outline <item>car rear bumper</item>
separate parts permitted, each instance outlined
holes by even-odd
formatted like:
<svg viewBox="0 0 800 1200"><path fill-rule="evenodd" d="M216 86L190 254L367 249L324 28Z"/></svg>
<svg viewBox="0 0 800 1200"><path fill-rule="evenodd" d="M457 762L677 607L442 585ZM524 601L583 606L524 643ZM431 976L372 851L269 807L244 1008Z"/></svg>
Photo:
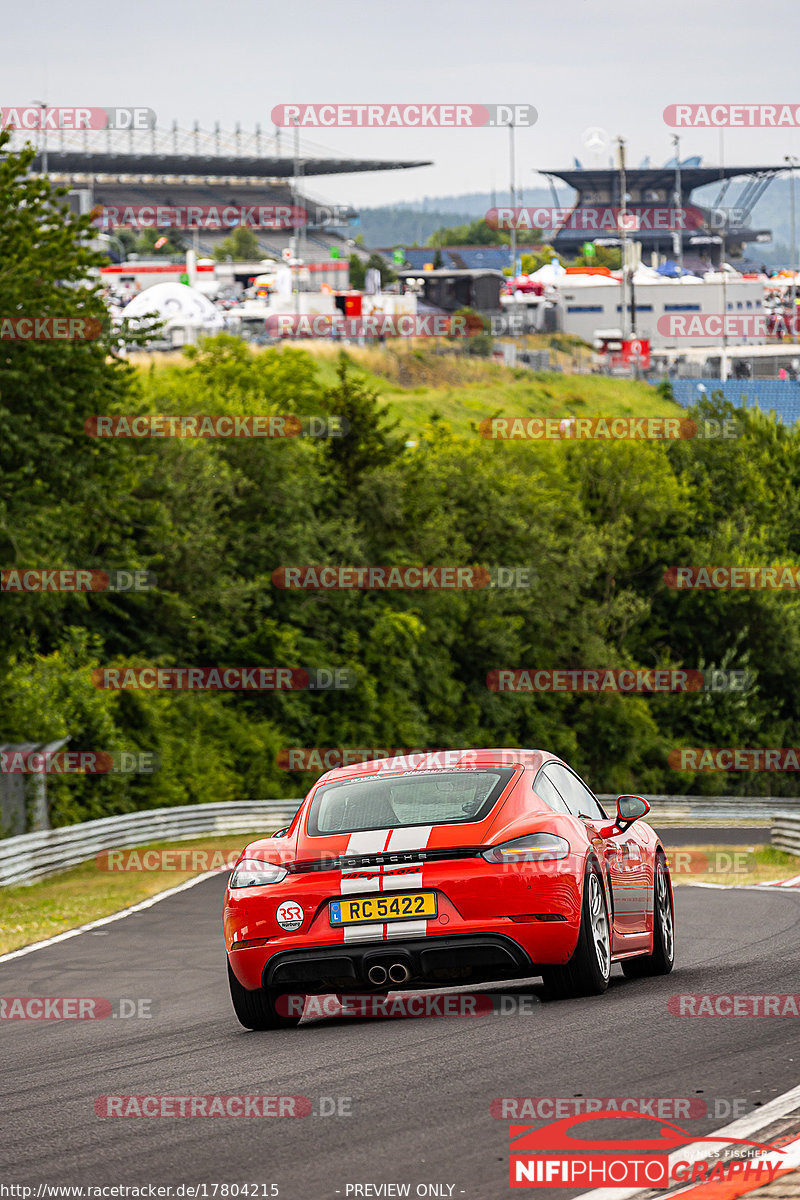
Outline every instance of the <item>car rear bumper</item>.
<svg viewBox="0 0 800 1200"><path fill-rule="evenodd" d="M227 890L223 911L224 934L232 970L243 987L253 990L272 980L272 964L286 960L319 959L348 961L338 975L351 989L362 976L363 956L373 950L387 958L404 946L412 957L415 978L426 979L431 961L423 952L443 953L445 946L462 947L469 973L458 975L455 961L448 968L451 981L515 977L515 973L536 974L530 964L553 965L566 963L574 950L580 928L583 860L572 854L549 870L505 868L478 859L424 865L421 885L401 870L393 875L351 875L349 897L377 897L376 880L381 885L380 897L397 896L408 890L434 891L437 898L436 915L424 920L398 920L381 926L380 919L364 929L335 927L330 924L330 903L343 898L343 873L327 871L311 875L291 876L277 885ZM277 922L277 909L282 902L291 902L303 911L302 928L287 930ZM510 954L495 953L496 963L470 961L469 951L488 939L492 946L510 947ZM308 992L314 991L311 971Z"/></svg>
<svg viewBox="0 0 800 1200"><path fill-rule="evenodd" d="M389 943L382 941L281 951L272 956L262 970L262 986L274 991L328 992L355 989L375 989L366 974L373 966L383 966L385 970L400 963L408 972L407 981L386 986L431 987L528 976L535 973L534 964L520 945L508 936L486 933L399 940Z"/></svg>

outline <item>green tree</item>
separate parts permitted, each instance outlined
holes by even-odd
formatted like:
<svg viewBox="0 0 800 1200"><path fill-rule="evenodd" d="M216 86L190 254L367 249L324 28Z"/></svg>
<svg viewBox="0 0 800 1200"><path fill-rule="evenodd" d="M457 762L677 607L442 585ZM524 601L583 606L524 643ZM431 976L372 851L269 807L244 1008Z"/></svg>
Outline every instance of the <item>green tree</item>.
<svg viewBox="0 0 800 1200"><path fill-rule="evenodd" d="M398 422L391 420L381 406L377 394L354 369L346 353L341 351L336 368L337 383L326 391L324 400L326 411L341 420L345 436L331 438L326 445L324 455L339 493L352 499L357 486L366 474L397 459L403 452L403 439L397 434Z"/></svg>
<svg viewBox="0 0 800 1200"><path fill-rule="evenodd" d="M214 252L214 256L217 261L237 261L242 262L259 260L262 256L257 237L253 230L244 226L237 226L227 238L221 240L217 245Z"/></svg>
<svg viewBox="0 0 800 1200"><path fill-rule="evenodd" d="M510 236L507 232L490 228L483 219L478 219L467 225L439 229L427 239L426 246L437 247L464 245L502 245L510 243ZM531 240L536 240L536 233L531 234Z"/></svg>
<svg viewBox="0 0 800 1200"><path fill-rule="evenodd" d="M2 340L0 354L0 561L4 567L47 565L123 565L130 552L132 528L148 515L131 498L134 474L130 449L117 442L101 442L87 435L85 423L90 416L118 411L131 403L134 370L115 356L97 271L107 258L89 247L94 232L90 216L74 217L62 199L66 189L53 189L47 179L29 174L34 154L32 147L15 154L7 150L8 134L0 135L0 317L71 318L83 322L87 334L101 329L101 336L39 341ZM44 640L57 638L62 618L73 617L85 607L85 597L42 596L32 605L29 597L3 595L4 618L0 624L0 654L37 632Z"/></svg>
<svg viewBox="0 0 800 1200"><path fill-rule="evenodd" d="M162 229L144 229L134 243L135 252L146 257L155 256L169 257L183 254L186 249L186 243L183 237L170 227ZM166 236L167 240L163 245L156 247L156 243Z"/></svg>
<svg viewBox="0 0 800 1200"><path fill-rule="evenodd" d="M349 256L349 282L352 289L359 290L363 290L365 284L366 272L366 268L365 264L357 254L354 253Z"/></svg>

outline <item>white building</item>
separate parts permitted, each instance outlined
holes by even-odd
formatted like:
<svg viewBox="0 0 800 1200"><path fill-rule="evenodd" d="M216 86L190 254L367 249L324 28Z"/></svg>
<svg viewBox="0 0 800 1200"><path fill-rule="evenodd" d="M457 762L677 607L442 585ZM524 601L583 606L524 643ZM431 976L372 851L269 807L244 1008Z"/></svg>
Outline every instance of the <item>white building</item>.
<svg viewBox="0 0 800 1200"><path fill-rule="evenodd" d="M751 319L738 322L741 328L727 333L727 345L755 345L767 341L763 320L759 323L756 318L764 318L764 279L746 279L738 274L715 274L705 279L685 277L679 280L667 280L646 268L640 268L634 276L635 332L637 337L649 339L652 348L681 350L693 347L715 347L721 344L721 320L711 333L700 329L701 322L690 318L727 315ZM592 343L596 329L622 328L622 286L619 279L603 275L563 274L554 281L560 328ZM677 323L677 332L667 332L665 318L683 316L688 319ZM629 288L626 306L632 304ZM630 315L626 327L630 331Z"/></svg>

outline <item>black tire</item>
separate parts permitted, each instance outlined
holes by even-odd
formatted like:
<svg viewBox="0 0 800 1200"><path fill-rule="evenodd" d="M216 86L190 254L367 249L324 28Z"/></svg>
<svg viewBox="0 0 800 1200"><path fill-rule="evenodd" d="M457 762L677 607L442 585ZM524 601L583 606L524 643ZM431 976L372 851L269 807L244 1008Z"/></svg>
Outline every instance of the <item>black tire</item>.
<svg viewBox="0 0 800 1200"><path fill-rule="evenodd" d="M674 964L674 906L669 869L664 855L659 851L656 857L653 916L654 922L653 949L651 954L622 961L621 965L624 975L628 978L638 978L670 974Z"/></svg>
<svg viewBox="0 0 800 1200"><path fill-rule="evenodd" d="M584 882L580 932L575 950L568 963L563 966L543 968L542 973L545 999L559 999L603 994L607 989L610 973L610 924L602 876L596 862L590 861L587 865Z"/></svg>
<svg viewBox="0 0 800 1200"><path fill-rule="evenodd" d="M245 1028L259 1031L283 1028L292 1028L298 1025L302 1015L283 1015L276 1010L275 999L263 988L249 990L243 987L236 978L228 961L227 967L231 998L236 1017Z"/></svg>

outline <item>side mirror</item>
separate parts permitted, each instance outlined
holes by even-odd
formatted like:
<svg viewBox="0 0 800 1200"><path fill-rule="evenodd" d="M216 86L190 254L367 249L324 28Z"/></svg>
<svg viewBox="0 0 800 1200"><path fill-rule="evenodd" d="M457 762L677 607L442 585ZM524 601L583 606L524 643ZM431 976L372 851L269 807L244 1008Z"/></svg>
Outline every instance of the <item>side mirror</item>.
<svg viewBox="0 0 800 1200"><path fill-rule="evenodd" d="M290 826L288 826L274 832L270 837L280 837L285 836L288 832Z"/></svg>
<svg viewBox="0 0 800 1200"><path fill-rule="evenodd" d="M633 795L622 795L617 798L617 825L626 826L631 824L642 817L650 811L650 804L641 797Z"/></svg>

